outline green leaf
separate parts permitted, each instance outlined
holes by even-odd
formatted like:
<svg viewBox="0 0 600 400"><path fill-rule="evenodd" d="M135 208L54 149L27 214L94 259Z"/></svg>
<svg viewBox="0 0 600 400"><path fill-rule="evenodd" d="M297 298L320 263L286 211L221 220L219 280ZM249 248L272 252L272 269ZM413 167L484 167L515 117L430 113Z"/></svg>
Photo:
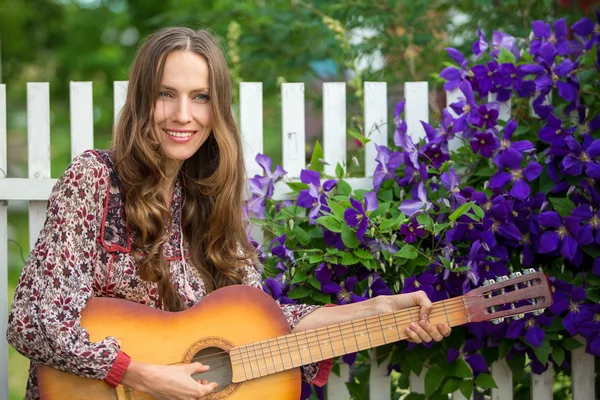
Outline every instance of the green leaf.
<svg viewBox="0 0 600 400"><path fill-rule="evenodd" d="M485 388L497 388L497 386L493 378L490 374L486 373L480 373L475 380L475 383L479 386Z"/></svg>
<svg viewBox="0 0 600 400"><path fill-rule="evenodd" d="M324 166L319 159L324 159L323 150L318 140L317 139L311 158L310 165L310 169L315 171L322 172L323 172L324 168Z"/></svg>
<svg viewBox="0 0 600 400"><path fill-rule="evenodd" d="M400 257L408 259L415 259L418 255L417 251L416 250L412 245L406 244L400 250L395 256Z"/></svg>
<svg viewBox="0 0 600 400"><path fill-rule="evenodd" d="M341 195L348 196L352 193L352 188L349 183L342 179L340 179L337 184L337 193Z"/></svg>
<svg viewBox="0 0 600 400"><path fill-rule="evenodd" d="M303 190L308 190L310 186L301 182L287 182L288 187L294 192L297 193L301 192Z"/></svg>
<svg viewBox="0 0 600 400"><path fill-rule="evenodd" d="M294 228L293 232L298 242L305 246L309 244L311 239L308 233L298 225L295 225Z"/></svg>
<svg viewBox="0 0 600 400"><path fill-rule="evenodd" d="M460 385L460 391L462 394L466 399L470 399L473 392L473 381L471 380L464 380Z"/></svg>
<svg viewBox="0 0 600 400"><path fill-rule="evenodd" d="M344 265L353 265L359 262L361 260L352 253L346 252L343 255L341 263Z"/></svg>
<svg viewBox="0 0 600 400"><path fill-rule="evenodd" d="M473 376L472 371L468 365L465 361L461 359L457 359L450 365L449 374L451 376L461 378L472 378Z"/></svg>
<svg viewBox="0 0 600 400"><path fill-rule="evenodd" d="M564 349L561 347L556 347L552 349L552 358L553 358L557 365L561 365L564 360L565 354Z"/></svg>
<svg viewBox="0 0 600 400"><path fill-rule="evenodd" d="M320 263L323 259L323 255L321 254L312 254L309 259L309 262L312 263Z"/></svg>
<svg viewBox="0 0 600 400"><path fill-rule="evenodd" d="M296 271L292 279L291 284L305 282L307 278L307 273L301 270L296 270Z"/></svg>
<svg viewBox="0 0 600 400"><path fill-rule="evenodd" d="M452 378L448 379L450 380L447 380L443 387L441 391L441 394L447 394L452 393L458 389L461 383L461 380Z"/></svg>
<svg viewBox="0 0 600 400"><path fill-rule="evenodd" d="M317 218L316 222L332 232L341 233L342 231L342 223L334 217L332 216L320 216L322 217Z"/></svg>
<svg viewBox="0 0 600 400"><path fill-rule="evenodd" d="M547 363L550 351L550 345L549 341L546 337L542 343L540 347L530 346L533 350L536 356L542 364L546 364Z"/></svg>
<svg viewBox="0 0 600 400"><path fill-rule="evenodd" d="M321 282L317 279L315 275L311 275L309 279L308 280L309 283L318 290L320 291L321 289Z"/></svg>
<svg viewBox="0 0 600 400"><path fill-rule="evenodd" d="M552 204L555 210L563 217L571 215L572 211L575 209L575 205L570 199L566 198L552 198L552 197L548 199Z"/></svg>
<svg viewBox="0 0 600 400"><path fill-rule="evenodd" d="M363 260L369 260L373 259L373 257L372 253L363 249L355 249L353 253L359 258Z"/></svg>
<svg viewBox="0 0 600 400"><path fill-rule="evenodd" d="M401 225L400 221L396 220L385 220L381 222L380 227L381 230L396 229Z"/></svg>
<svg viewBox="0 0 600 400"><path fill-rule="evenodd" d="M467 202L459 207L451 214L450 213L449 220L451 221L455 221L461 216L470 210L471 205L472 203L471 202Z"/></svg>
<svg viewBox="0 0 600 400"><path fill-rule="evenodd" d="M327 203L334 216L339 220L342 221L344 220L344 215L345 209L343 206L336 202L330 199L327 199Z"/></svg>
<svg viewBox="0 0 600 400"><path fill-rule="evenodd" d="M349 128L348 132L350 135L358 140L364 145L372 140L364 136L360 133L354 130L350 129Z"/></svg>
<svg viewBox="0 0 600 400"><path fill-rule="evenodd" d="M425 379L425 392L426 396L429 396L437 390L439 385L446 376L446 371L442 368L436 365L430 367L426 374Z"/></svg>
<svg viewBox="0 0 600 400"><path fill-rule="evenodd" d="M301 286L298 286L290 291L287 296L292 299L298 299L307 297L311 297L312 292L314 291L310 288L305 287Z"/></svg>
<svg viewBox="0 0 600 400"><path fill-rule="evenodd" d="M499 64L506 63L510 63L514 64L516 61L514 54L506 48L505 47L501 47L499 52L498 59Z"/></svg>
<svg viewBox="0 0 600 400"><path fill-rule="evenodd" d="M356 235L356 232L347 225L343 223L342 228L342 240L343 242L348 248L353 249L359 246L360 242Z"/></svg>
<svg viewBox="0 0 600 400"><path fill-rule="evenodd" d="M474 174L474 176L486 177L490 177L495 174L495 170L489 167L485 167L478 169Z"/></svg>
<svg viewBox="0 0 600 400"><path fill-rule="evenodd" d="M314 292L312 296L312 299L322 304L330 304L331 302L331 297L329 294L325 294L320 292Z"/></svg>
<svg viewBox="0 0 600 400"><path fill-rule="evenodd" d="M484 218L485 214L482 208L475 204L473 204L472 209L477 217L480 219Z"/></svg>
<svg viewBox="0 0 600 400"><path fill-rule="evenodd" d="M337 163L335 171L336 175L337 178L339 179L343 178L344 174L344 170L341 164L339 163Z"/></svg>
<svg viewBox="0 0 600 400"><path fill-rule="evenodd" d="M578 340L574 338L570 337L567 338L563 340L563 345L564 349L570 351L574 350L583 346L583 344Z"/></svg>

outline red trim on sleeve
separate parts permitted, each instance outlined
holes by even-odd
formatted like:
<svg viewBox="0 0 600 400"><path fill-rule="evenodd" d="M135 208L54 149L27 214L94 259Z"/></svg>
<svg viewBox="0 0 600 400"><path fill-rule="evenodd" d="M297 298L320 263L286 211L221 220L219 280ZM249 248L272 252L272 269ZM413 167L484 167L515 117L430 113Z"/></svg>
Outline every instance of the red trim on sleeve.
<svg viewBox="0 0 600 400"><path fill-rule="evenodd" d="M130 365L131 359L127 354L120 350L108 374L105 378L104 381L113 387L117 387L120 383L129 365Z"/></svg>
<svg viewBox="0 0 600 400"><path fill-rule="evenodd" d="M333 365L333 359L330 359L322 361L318 364L318 371L316 377L311 381L309 383L320 387L324 386L327 382ZM337 306L334 304L326 304L325 307L332 307Z"/></svg>

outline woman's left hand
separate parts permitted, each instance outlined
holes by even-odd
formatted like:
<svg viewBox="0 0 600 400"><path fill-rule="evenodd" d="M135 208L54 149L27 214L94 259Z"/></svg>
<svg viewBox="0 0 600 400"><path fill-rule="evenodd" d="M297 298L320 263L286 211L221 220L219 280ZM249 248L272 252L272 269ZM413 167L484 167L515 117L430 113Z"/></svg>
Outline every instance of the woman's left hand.
<svg viewBox="0 0 600 400"><path fill-rule="evenodd" d="M444 324L432 325L429 321L429 315L432 309L432 303L424 291L417 291L417 292L395 295L389 297L391 310L392 312L416 306L420 307L420 320L413 322L406 328L405 332L409 336L408 341L416 343L429 342L433 340L440 341L445 337L449 336L451 332L451 328Z"/></svg>

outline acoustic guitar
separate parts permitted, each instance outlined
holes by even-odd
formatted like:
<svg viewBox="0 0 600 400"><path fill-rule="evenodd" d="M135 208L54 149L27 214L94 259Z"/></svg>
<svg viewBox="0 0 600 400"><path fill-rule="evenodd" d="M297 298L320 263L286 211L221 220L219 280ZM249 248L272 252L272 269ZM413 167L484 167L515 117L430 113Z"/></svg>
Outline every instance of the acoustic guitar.
<svg viewBox="0 0 600 400"><path fill-rule="evenodd" d="M217 382L219 386L209 399L250 400L299 400L301 390L300 366L406 339L405 329L411 322L419 320L419 308L415 307L293 334L277 303L261 290L246 286L230 286L214 291L189 310L176 313L162 311L128 301L111 298L92 298L82 313L82 325L89 333L91 341L99 341L111 335L119 341L122 348L133 360L153 364L172 365L197 361L210 366L209 372L195 375L194 379L204 379ZM434 303L429 318L433 324L443 323L452 327L472 322L491 320L499 322L508 317L521 318L528 312L540 313L552 304L552 295L549 281L544 273L530 269L485 282L483 286L462 296ZM38 381L41 400L132 400L151 399L149 395L121 386L114 388L101 381L84 378L44 366L38 366Z"/></svg>

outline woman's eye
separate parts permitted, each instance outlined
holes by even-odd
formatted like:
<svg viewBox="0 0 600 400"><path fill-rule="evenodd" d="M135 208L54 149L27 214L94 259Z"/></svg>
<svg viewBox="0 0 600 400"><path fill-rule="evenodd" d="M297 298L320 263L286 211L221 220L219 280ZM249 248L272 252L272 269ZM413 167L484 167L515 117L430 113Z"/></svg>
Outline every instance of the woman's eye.
<svg viewBox="0 0 600 400"><path fill-rule="evenodd" d="M165 91L161 91L160 93L159 91L159 97L171 97L170 93Z"/></svg>
<svg viewBox="0 0 600 400"><path fill-rule="evenodd" d="M201 101L206 102L210 100L210 96L206 94L199 94L195 96L195 99Z"/></svg>

